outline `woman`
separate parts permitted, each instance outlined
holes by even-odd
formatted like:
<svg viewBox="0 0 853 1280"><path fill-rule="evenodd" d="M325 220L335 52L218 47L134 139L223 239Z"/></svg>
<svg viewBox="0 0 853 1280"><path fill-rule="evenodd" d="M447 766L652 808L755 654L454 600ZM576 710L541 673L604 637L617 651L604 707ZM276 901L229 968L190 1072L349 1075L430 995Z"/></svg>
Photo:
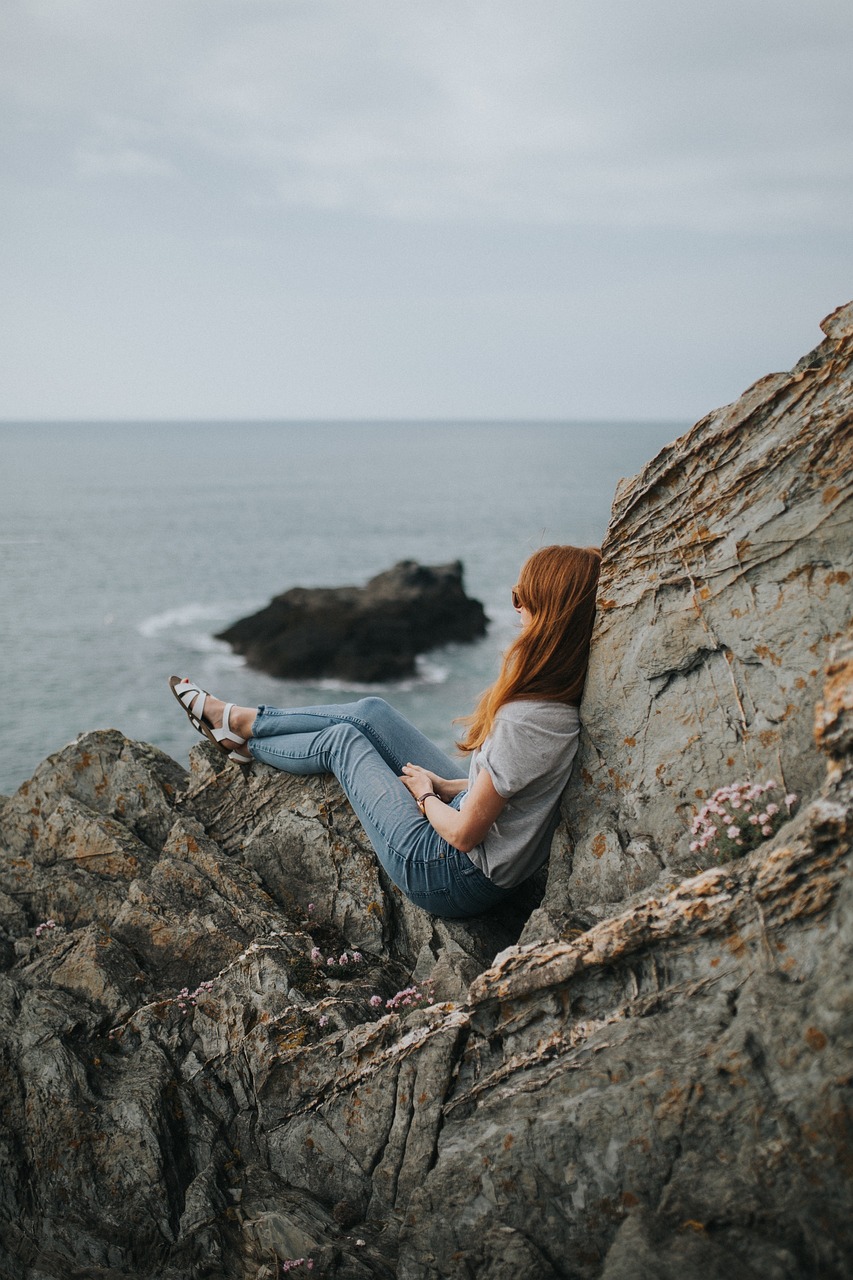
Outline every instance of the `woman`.
<svg viewBox="0 0 853 1280"><path fill-rule="evenodd" d="M551 546L536 551L524 565L511 596L522 623L520 633L505 654L497 681L483 694L459 747L471 755L468 778L454 778L452 761L383 700L370 697L351 704L288 709L235 707L210 696L186 679L171 677L170 686L196 728L243 767L257 759L292 774L336 774L390 879L416 904L435 915L454 919L478 914L505 898L546 859L558 818L559 800L570 773L579 735L578 708L586 672L600 562L598 549Z"/></svg>

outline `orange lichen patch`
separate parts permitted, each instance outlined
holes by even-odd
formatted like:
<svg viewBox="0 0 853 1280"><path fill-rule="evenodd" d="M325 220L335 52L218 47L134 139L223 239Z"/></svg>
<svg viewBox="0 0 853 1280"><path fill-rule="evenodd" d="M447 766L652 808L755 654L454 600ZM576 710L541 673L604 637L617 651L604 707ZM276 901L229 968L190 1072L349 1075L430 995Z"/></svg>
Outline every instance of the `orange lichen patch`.
<svg viewBox="0 0 853 1280"><path fill-rule="evenodd" d="M704 601L710 598L711 593L709 588L707 586L703 586L698 593L699 599Z"/></svg>
<svg viewBox="0 0 853 1280"><path fill-rule="evenodd" d="M826 1046L828 1042L827 1036L816 1027L809 1027L805 1033L805 1039L810 1048L815 1051L822 1051Z"/></svg>
<svg viewBox="0 0 853 1280"><path fill-rule="evenodd" d="M822 502L827 505L835 500L840 495L840 491L837 486L830 485L823 491L822 498Z"/></svg>
<svg viewBox="0 0 853 1280"><path fill-rule="evenodd" d="M705 792L703 788L698 788L694 790L694 795L700 800L705 798Z"/></svg>
<svg viewBox="0 0 853 1280"><path fill-rule="evenodd" d="M743 956L746 951L746 945L743 939L737 930L733 931L726 940L725 944L733 955L737 957Z"/></svg>
<svg viewBox="0 0 853 1280"><path fill-rule="evenodd" d="M630 736L623 739L624 744L630 747L634 747L636 744L636 739Z"/></svg>
<svg viewBox="0 0 853 1280"><path fill-rule="evenodd" d="M589 770L584 766L581 770L581 775L583 780L586 785L591 785L593 782L593 777Z"/></svg>
<svg viewBox="0 0 853 1280"><path fill-rule="evenodd" d="M506 1151L510 1149L513 1145L514 1141L514 1136L510 1133L505 1136L503 1143L503 1149Z"/></svg>
<svg viewBox="0 0 853 1280"><path fill-rule="evenodd" d="M698 1233L703 1233L707 1230L704 1224L696 1220L691 1219L682 1223L682 1230L691 1230Z"/></svg>
<svg viewBox="0 0 853 1280"><path fill-rule="evenodd" d="M75 771L81 771L87 768L92 764L93 758L92 754L88 751L83 751L79 759L74 765Z"/></svg>
<svg viewBox="0 0 853 1280"><path fill-rule="evenodd" d="M771 662L774 665L778 667L782 664L782 659L776 654L765 644L755 644L753 647L755 653L760 657Z"/></svg>
<svg viewBox="0 0 853 1280"><path fill-rule="evenodd" d="M801 690L807 688L807 682L802 676L798 676L794 682L795 688Z"/></svg>
<svg viewBox="0 0 853 1280"><path fill-rule="evenodd" d="M842 570L829 573L826 577L826 581L827 585L847 585L850 581L851 577L850 573Z"/></svg>
<svg viewBox="0 0 853 1280"><path fill-rule="evenodd" d="M682 1115L686 1109L688 1098L688 1093L682 1085L675 1085L662 1096L658 1105L655 1110L655 1118L660 1119L671 1114Z"/></svg>
<svg viewBox="0 0 853 1280"><path fill-rule="evenodd" d="M424 1105L428 1100L429 1096L426 1092L422 1092L417 1099L418 1105Z"/></svg>
<svg viewBox="0 0 853 1280"><path fill-rule="evenodd" d="M593 838L591 845L591 851L596 858L600 859L606 851L606 839L604 835L600 833Z"/></svg>
<svg viewBox="0 0 853 1280"><path fill-rule="evenodd" d="M622 1193L621 1199L622 1205L626 1208L632 1208L639 1204L638 1197L629 1191L627 1191Z"/></svg>
<svg viewBox="0 0 853 1280"><path fill-rule="evenodd" d="M601 611L607 611L617 607L617 601L610 599L602 599L597 602L596 608Z"/></svg>
<svg viewBox="0 0 853 1280"><path fill-rule="evenodd" d="M765 747L769 747L776 743L779 738L779 734L777 730L766 729L759 732L758 737L761 743Z"/></svg>
<svg viewBox="0 0 853 1280"><path fill-rule="evenodd" d="M720 957L713 957L710 961L710 966L714 968L718 966L721 962Z"/></svg>

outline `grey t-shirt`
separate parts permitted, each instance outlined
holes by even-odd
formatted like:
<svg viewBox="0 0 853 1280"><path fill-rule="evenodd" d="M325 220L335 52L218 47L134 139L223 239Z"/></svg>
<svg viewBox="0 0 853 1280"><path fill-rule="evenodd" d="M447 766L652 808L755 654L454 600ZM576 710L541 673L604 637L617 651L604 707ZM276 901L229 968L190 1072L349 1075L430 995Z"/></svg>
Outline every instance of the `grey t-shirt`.
<svg viewBox="0 0 853 1280"><path fill-rule="evenodd" d="M471 759L468 783L469 792L483 769L487 770L498 793L509 801L482 843L471 850L468 856L494 883L506 888L520 883L535 871L548 854L544 839L570 773L577 747L580 726L577 707L556 702L519 700L504 705L497 713L492 731Z"/></svg>

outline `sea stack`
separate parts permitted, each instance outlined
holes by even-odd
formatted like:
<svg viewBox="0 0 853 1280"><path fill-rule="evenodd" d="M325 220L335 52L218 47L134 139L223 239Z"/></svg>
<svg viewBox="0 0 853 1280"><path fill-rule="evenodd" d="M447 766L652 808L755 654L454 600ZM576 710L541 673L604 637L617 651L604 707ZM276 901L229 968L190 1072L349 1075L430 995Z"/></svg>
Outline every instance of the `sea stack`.
<svg viewBox="0 0 853 1280"><path fill-rule="evenodd" d="M405 559L369 580L364 587L305 588L297 586L275 597L264 609L231 625L216 637L226 641L254 668L279 678L307 680L330 677L361 684L403 678L414 674L416 656L449 642L470 642L485 635L487 620L482 604L464 594L462 561L430 567Z"/></svg>

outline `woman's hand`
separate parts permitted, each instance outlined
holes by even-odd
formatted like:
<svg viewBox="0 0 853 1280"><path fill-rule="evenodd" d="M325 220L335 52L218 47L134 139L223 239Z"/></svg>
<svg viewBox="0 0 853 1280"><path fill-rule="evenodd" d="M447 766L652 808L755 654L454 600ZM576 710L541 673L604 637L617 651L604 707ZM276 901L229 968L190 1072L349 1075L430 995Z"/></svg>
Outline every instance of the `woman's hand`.
<svg viewBox="0 0 853 1280"><path fill-rule="evenodd" d="M413 797L417 800L431 791L440 796L439 786L443 780L431 772L419 766L411 764L406 764L401 775L401 781Z"/></svg>
<svg viewBox="0 0 853 1280"><path fill-rule="evenodd" d="M446 779L420 766L409 763L404 768L401 780L413 796L417 799L432 789L443 802L448 803L456 796L467 788L467 779ZM416 789L415 778L419 788Z"/></svg>

